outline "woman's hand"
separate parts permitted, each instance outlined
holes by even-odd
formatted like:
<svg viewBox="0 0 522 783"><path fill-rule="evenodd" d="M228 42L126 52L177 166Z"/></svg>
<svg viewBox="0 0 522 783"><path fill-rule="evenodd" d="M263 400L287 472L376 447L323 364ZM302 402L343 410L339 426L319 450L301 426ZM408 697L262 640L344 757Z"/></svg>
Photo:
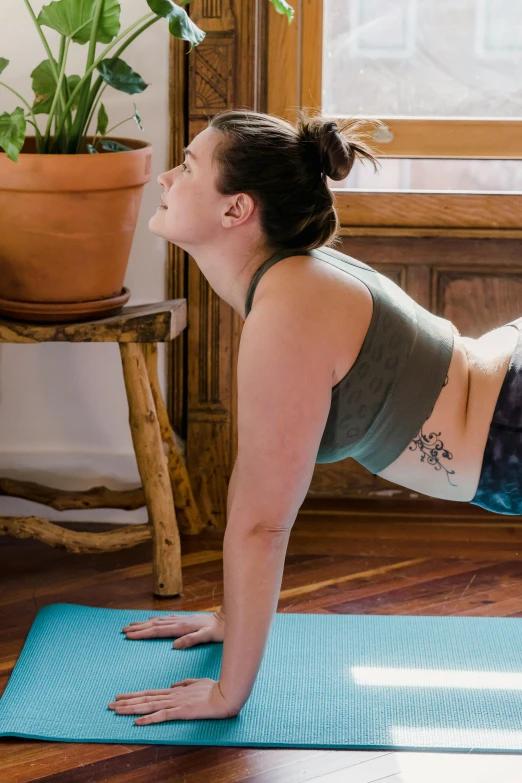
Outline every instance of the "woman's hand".
<svg viewBox="0 0 522 783"><path fill-rule="evenodd" d="M214 718L219 719L234 717L239 713L239 709L234 708L226 702L219 687L219 682L208 678L194 679L189 678L173 684L167 689L152 690L116 695L116 701L109 704L108 708L122 715L141 714L145 716L134 720L134 724L143 725L172 720L186 720Z"/></svg>
<svg viewBox="0 0 522 783"><path fill-rule="evenodd" d="M224 613L221 608L214 613L187 615L174 615L152 617L145 621L140 621L131 623L122 629L126 634L128 639L160 638L169 637L178 637L173 644L174 648L179 649L210 642L224 642L225 620Z"/></svg>

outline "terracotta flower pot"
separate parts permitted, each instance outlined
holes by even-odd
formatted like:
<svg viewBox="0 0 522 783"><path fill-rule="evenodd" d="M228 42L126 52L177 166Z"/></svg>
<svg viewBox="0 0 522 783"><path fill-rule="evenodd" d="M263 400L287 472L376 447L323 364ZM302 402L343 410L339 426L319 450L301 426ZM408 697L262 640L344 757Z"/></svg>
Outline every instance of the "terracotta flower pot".
<svg viewBox="0 0 522 783"><path fill-rule="evenodd" d="M150 143L129 139L114 139L130 147L131 151L90 154L43 155L35 153L34 137L28 137L17 162L10 161L5 153L0 153L0 315L34 321L61 321L94 316L105 316L120 309L131 294L123 285L144 186L150 180L152 149Z"/></svg>

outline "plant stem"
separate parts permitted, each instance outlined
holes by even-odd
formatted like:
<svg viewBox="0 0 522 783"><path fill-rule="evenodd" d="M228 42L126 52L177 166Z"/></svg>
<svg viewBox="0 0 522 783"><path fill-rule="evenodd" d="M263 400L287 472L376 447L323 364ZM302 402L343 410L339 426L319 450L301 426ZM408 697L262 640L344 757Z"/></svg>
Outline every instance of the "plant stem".
<svg viewBox="0 0 522 783"><path fill-rule="evenodd" d="M70 43L70 39L66 38L65 44L60 51L60 70L53 99L49 113L48 120L45 132L44 142L44 146L47 147L49 140L52 123L55 109L61 95L62 85L65 69L68 50ZM58 123L58 115L56 119Z"/></svg>
<svg viewBox="0 0 522 783"><path fill-rule="evenodd" d="M96 0L95 4L88 50L86 62L86 69L85 80L81 90L80 97L74 124L77 129L82 126L89 108L88 103L92 74L93 73L88 71L95 59L96 50L98 27L105 0Z"/></svg>
<svg viewBox="0 0 522 783"><path fill-rule="evenodd" d="M114 128L119 128L124 122L128 122L133 119L131 118L133 117L127 117L127 119L120 122L118 122L114 125L107 131L103 134L103 138L104 138L109 135L110 132L114 130Z"/></svg>
<svg viewBox="0 0 522 783"><path fill-rule="evenodd" d="M66 36L62 36L60 44L60 65L63 57L66 63L67 58L66 41ZM63 95L60 97L62 98L61 105L64 106L68 99L68 88L67 77L65 77L63 81ZM70 112L66 116L67 133L69 134L71 131L72 122ZM73 36L69 36L69 44L73 37ZM68 141L68 137L66 135L66 142ZM64 65L64 72L65 70L65 63Z"/></svg>
<svg viewBox="0 0 522 783"><path fill-rule="evenodd" d="M64 108L64 112L69 110L77 94L82 88L85 81L91 74L97 66L105 57L110 50L129 32L138 26L145 19L150 19L151 14L147 14L131 25L112 42L106 48L92 64L87 70L84 76L72 92L68 101ZM64 117L62 117L57 133L60 133L64 123ZM163 17L158 17L154 14L156 21Z"/></svg>
<svg viewBox="0 0 522 783"><path fill-rule="evenodd" d="M102 95L108 85L106 82L97 99L96 95L100 87L104 80L100 75L94 83L89 94L89 102L92 107L89 117L83 128L80 129L80 133L82 137L87 135L89 127L91 122L97 105L100 100ZM158 21L162 17L157 17L150 20L144 25L132 34L113 55L113 58L117 58L136 38L150 26Z"/></svg>
<svg viewBox="0 0 522 783"><path fill-rule="evenodd" d="M133 119L134 115L116 124L109 129L103 134L102 134L98 140L96 140L96 133L93 138L92 145L93 147L100 142L110 134L114 129L127 122Z"/></svg>
<svg viewBox="0 0 522 783"><path fill-rule="evenodd" d="M6 84L0 81L0 86L1 86L7 89L17 96L24 104L28 109L34 119L35 117L34 113L32 109L32 108L22 96L15 90Z"/></svg>
<svg viewBox="0 0 522 783"><path fill-rule="evenodd" d="M28 0L23 0L36 27L39 36L42 42L49 59L51 69L56 80L58 79L58 70L50 48L48 43L43 33L32 8ZM62 107L63 109L63 102Z"/></svg>
<svg viewBox="0 0 522 783"><path fill-rule="evenodd" d="M26 121L32 125L35 129L35 136L36 152L41 154L42 150L42 136L37 124L30 119L26 118Z"/></svg>
<svg viewBox="0 0 522 783"><path fill-rule="evenodd" d="M82 138L87 135L88 129L92 120L97 105L101 99L104 91L109 85L105 83L99 94L97 99L92 103L92 108L88 118L85 124L85 133L81 132L80 137ZM99 80L94 84L96 85Z"/></svg>

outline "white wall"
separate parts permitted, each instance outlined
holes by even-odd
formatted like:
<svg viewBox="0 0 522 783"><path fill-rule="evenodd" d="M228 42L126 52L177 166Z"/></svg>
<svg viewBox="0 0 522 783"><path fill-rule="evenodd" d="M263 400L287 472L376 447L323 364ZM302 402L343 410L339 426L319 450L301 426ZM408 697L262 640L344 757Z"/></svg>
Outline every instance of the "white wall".
<svg viewBox="0 0 522 783"><path fill-rule="evenodd" d="M101 484L116 488L134 487L140 483L134 458L128 422L128 410L117 344L0 345L0 475L36 481L61 488L82 489ZM134 101L142 118L144 133L140 132L133 120L117 129L114 134L145 139L153 144L152 178L145 188L125 282L132 292L129 305L157 301L166 298L167 243L149 232L147 223L157 206L161 189L156 181L157 175L168 168L168 52L170 35L165 20L160 20L132 43L122 56L150 85L142 94L130 96L107 87L103 97L111 126L133 114ZM47 56L24 4L18 0L2 0L0 7L0 56L11 60L0 79L18 91L30 104L33 100L30 73ZM114 510L59 512L19 499L0 497L0 515L40 514L56 521L73 520L123 522L146 521L146 509L129 512ZM124 0L122 4L122 30L149 10L144 0ZM88 47L72 44L67 74L81 73ZM4 88L0 86L0 113L12 110L21 102ZM43 28L53 51L57 57L59 36L49 28ZM159 345L160 381L165 394L164 346ZM41 0L31 0L36 15L45 3Z"/></svg>

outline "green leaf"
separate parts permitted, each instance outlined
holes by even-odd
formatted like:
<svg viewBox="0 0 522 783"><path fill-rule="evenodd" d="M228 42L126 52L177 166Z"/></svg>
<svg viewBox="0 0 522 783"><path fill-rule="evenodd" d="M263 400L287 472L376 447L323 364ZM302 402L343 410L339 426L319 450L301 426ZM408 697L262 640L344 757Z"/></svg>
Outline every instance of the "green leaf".
<svg viewBox="0 0 522 783"><path fill-rule="evenodd" d="M102 60L97 67L104 81L112 87L128 94L140 93L145 90L148 85L141 76L132 70L124 61L115 57Z"/></svg>
<svg viewBox="0 0 522 783"><path fill-rule="evenodd" d="M87 145L87 149L90 154L99 154L99 151L95 149L95 147L91 144L88 143Z"/></svg>
<svg viewBox="0 0 522 783"><path fill-rule="evenodd" d="M0 57L0 73L2 73L9 63L9 60L8 60L4 58Z"/></svg>
<svg viewBox="0 0 522 783"><path fill-rule="evenodd" d="M0 145L5 151L9 159L15 162L18 160L18 155L23 146L26 132L26 121L24 115L24 110L20 107L18 107L10 114L6 112L0 115Z"/></svg>
<svg viewBox="0 0 522 783"><path fill-rule="evenodd" d="M172 35L177 38L188 41L192 44L190 51L205 38L206 33L196 26L181 6L175 4L170 0L147 0L150 9L159 16L167 19L169 24L169 30Z"/></svg>
<svg viewBox="0 0 522 783"><path fill-rule="evenodd" d="M31 74L33 91L35 92L35 100L32 108L35 114L48 114L51 108L56 89L57 83L53 73L50 60L45 60L36 67ZM66 78L70 92L74 89L80 80L79 75L73 75ZM79 94L73 105L72 109L76 109L78 104ZM55 60L56 71L58 71L58 65Z"/></svg>
<svg viewBox="0 0 522 783"><path fill-rule="evenodd" d="M294 9L284 0L270 0L278 13L286 15L290 24L294 17Z"/></svg>
<svg viewBox="0 0 522 783"><path fill-rule="evenodd" d="M104 105L102 103L99 109L97 123L96 134L105 135L108 125L108 116Z"/></svg>
<svg viewBox="0 0 522 783"><path fill-rule="evenodd" d="M111 152L128 151L132 151L132 148L115 141L104 139L99 142L103 149Z"/></svg>
<svg viewBox="0 0 522 783"><path fill-rule="evenodd" d="M57 0L43 7L37 19L39 25L45 25L55 30L79 44L85 44L90 40L92 25L96 4L96 0ZM96 35L96 42L108 43L119 34L120 26L120 5L119 0L104 0L103 8L101 12Z"/></svg>
<svg viewBox="0 0 522 783"><path fill-rule="evenodd" d="M134 105L134 113L133 117L138 127L142 132L144 129L141 123L142 121L137 109L136 104L132 104Z"/></svg>

